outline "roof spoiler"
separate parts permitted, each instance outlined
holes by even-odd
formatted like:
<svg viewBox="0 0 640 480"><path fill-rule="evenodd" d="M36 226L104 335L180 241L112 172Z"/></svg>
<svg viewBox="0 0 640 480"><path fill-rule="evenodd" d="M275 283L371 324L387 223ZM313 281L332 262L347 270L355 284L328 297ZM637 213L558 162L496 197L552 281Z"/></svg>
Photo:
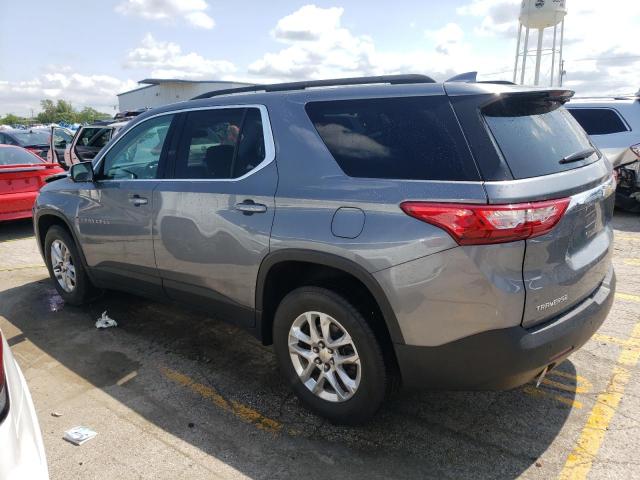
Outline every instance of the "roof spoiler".
<svg viewBox="0 0 640 480"><path fill-rule="evenodd" d="M517 85L511 81L501 80L492 80L478 81L477 78L478 71L470 71L472 72L467 72L456 75L446 80L446 82L452 82L475 83L502 84L507 85Z"/></svg>

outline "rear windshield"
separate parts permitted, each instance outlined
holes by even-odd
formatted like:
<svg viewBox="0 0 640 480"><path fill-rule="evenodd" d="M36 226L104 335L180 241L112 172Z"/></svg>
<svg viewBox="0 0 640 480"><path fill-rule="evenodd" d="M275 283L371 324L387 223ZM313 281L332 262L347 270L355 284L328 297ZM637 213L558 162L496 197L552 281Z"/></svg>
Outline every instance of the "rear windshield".
<svg viewBox="0 0 640 480"><path fill-rule="evenodd" d="M449 180L454 181L479 180L479 175L447 98L443 96L403 97L313 102L306 104L306 111L323 141L342 170L349 176L358 177L421 180Z"/></svg>
<svg viewBox="0 0 640 480"><path fill-rule="evenodd" d="M27 132L12 132L11 134L18 142L21 146L44 145L48 145L49 141L49 133L45 132Z"/></svg>
<svg viewBox="0 0 640 480"><path fill-rule="evenodd" d="M486 107L482 112L488 126L514 177L518 179L547 175L581 167L598 160L600 154L596 152L582 160L565 163L560 163L564 158L576 153L585 151L593 147L584 131L569 112L558 102L540 101L505 100Z"/></svg>
<svg viewBox="0 0 640 480"><path fill-rule="evenodd" d="M18 147L0 147L0 165L13 165L36 164L41 163L44 161L32 153Z"/></svg>
<svg viewBox="0 0 640 480"><path fill-rule="evenodd" d="M618 113L612 109L604 108L573 108L568 110L589 135L601 135L619 133L629 131Z"/></svg>

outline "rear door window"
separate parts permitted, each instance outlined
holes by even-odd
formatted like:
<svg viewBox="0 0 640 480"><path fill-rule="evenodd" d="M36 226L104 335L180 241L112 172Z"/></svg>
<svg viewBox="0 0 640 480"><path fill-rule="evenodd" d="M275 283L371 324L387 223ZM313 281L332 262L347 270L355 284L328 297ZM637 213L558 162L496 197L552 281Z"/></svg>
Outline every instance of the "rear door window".
<svg viewBox="0 0 640 480"><path fill-rule="evenodd" d="M562 158L593 148L586 134L570 113L557 102L534 100L529 101L516 98L508 98L484 108L482 112L489 129L493 136L515 179L527 178L547 175L577 168L598 160L600 155L597 151L582 160L566 163L561 163Z"/></svg>
<svg viewBox="0 0 640 480"><path fill-rule="evenodd" d="M447 98L443 96L403 97L313 102L306 104L306 111L323 141L342 170L348 175L355 177L421 180L438 180L461 181L479 180L479 175Z"/></svg>
<svg viewBox="0 0 640 480"><path fill-rule="evenodd" d="M261 114L259 108L221 108L189 112L186 118L181 140L176 156L176 165L174 178L191 179L228 179L241 177L256 168L265 158L265 147Z"/></svg>
<svg viewBox="0 0 640 480"><path fill-rule="evenodd" d="M569 111L582 127L588 135L600 135L613 134L628 131L628 129L621 117L615 110L607 108L568 108Z"/></svg>

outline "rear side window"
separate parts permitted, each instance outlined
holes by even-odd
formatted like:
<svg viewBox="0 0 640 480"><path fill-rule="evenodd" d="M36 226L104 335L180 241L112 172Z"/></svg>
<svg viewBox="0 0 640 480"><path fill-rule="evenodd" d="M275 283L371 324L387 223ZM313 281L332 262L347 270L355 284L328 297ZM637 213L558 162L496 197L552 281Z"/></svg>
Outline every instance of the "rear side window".
<svg viewBox="0 0 640 480"><path fill-rule="evenodd" d="M628 131L628 129L623 121L615 110L606 108L570 108L569 111L582 127L588 135L602 135L618 133Z"/></svg>
<svg viewBox="0 0 640 480"><path fill-rule="evenodd" d="M405 97L312 102L306 105L306 111L323 141L342 170L348 175L354 177L423 180L441 180L460 181L479 180L479 175L447 98L443 96Z"/></svg>
<svg viewBox="0 0 640 480"><path fill-rule="evenodd" d="M538 99L507 98L482 109L483 116L515 179L519 179L547 175L577 168L596 161L599 157L597 151L583 160L568 163L561 163L562 159L576 153L585 151L593 147L583 130L573 117L559 102L545 101Z"/></svg>
<svg viewBox="0 0 640 480"><path fill-rule="evenodd" d="M222 108L189 112L186 119L181 141L176 157L176 166L174 178L191 179L227 179L241 177L255 168L265 159L265 150L261 114L258 108Z"/></svg>

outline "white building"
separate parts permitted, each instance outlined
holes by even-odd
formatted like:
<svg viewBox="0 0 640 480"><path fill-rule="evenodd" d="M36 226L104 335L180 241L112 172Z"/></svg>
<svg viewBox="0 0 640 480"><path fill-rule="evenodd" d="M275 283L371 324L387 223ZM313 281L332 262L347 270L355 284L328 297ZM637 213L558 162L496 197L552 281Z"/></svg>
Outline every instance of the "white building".
<svg viewBox="0 0 640 480"><path fill-rule="evenodd" d="M251 85L246 83L225 81L201 81L170 79L145 79L138 82L142 87L118 94L119 111L122 112L132 110L137 110L143 108L151 108L182 101L188 100L198 95L211 91L241 87Z"/></svg>

